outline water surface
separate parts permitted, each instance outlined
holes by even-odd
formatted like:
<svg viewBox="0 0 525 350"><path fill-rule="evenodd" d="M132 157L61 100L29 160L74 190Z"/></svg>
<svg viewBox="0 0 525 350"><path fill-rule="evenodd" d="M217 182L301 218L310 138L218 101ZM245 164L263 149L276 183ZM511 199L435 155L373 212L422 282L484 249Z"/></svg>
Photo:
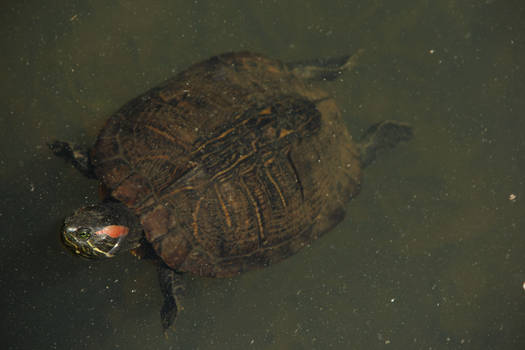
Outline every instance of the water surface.
<svg viewBox="0 0 525 350"><path fill-rule="evenodd" d="M111 1L5 1L0 12L2 27L0 143L1 299L3 344L10 349L525 349L525 290L525 215L525 89L525 4L518 0L454 1ZM59 137L90 145L106 118L125 102L197 61L225 51L252 50L285 60L343 55L363 47L367 50L357 69L325 87L336 97L352 135L357 136L370 124L387 118L412 123L417 134L413 141L387 153L366 170L362 193L348 205L347 220L319 241L283 263L231 279L186 278L189 290L175 332L166 339L161 332L158 313L161 303L154 266L127 256L104 262L90 262L70 256L60 245L58 235L61 219L75 208L97 200L97 185L49 153L44 143Z"/></svg>

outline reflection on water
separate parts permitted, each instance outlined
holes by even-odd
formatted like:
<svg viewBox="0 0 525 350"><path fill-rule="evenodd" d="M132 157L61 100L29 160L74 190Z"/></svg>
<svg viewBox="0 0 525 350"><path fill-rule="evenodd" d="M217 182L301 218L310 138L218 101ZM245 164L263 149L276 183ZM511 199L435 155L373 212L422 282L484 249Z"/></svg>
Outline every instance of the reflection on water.
<svg viewBox="0 0 525 350"><path fill-rule="evenodd" d="M52 5L41 2L10 2L2 10L4 83L2 90L0 169L2 180L0 210L2 259L1 290L4 341L9 349L45 348L288 349L378 349L388 346L392 349L525 349L522 323L525 316L523 249L525 148L523 48L523 18L525 7L520 1L490 1L318 1L260 2L164 1L70 2ZM354 137L375 121L391 118L412 123L417 131L415 140L380 158L377 163L366 169L362 193L350 205L347 220L328 235L289 260L268 269L225 280L186 277L189 291L175 333L164 339L157 314L161 303L154 266L128 256L98 263L74 258L59 245L58 233L61 219L75 207L96 201L97 186L48 153L45 143L55 137L90 144L107 116L124 102L200 59L229 50L250 49L287 60L346 54L362 47L368 50L358 69L326 87L336 98Z"/></svg>

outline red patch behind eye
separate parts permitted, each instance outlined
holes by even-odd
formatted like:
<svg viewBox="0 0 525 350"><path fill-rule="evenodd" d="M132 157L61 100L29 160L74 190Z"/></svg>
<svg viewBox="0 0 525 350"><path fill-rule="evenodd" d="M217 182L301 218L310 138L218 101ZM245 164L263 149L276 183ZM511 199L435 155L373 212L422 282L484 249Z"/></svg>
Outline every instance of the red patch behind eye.
<svg viewBox="0 0 525 350"><path fill-rule="evenodd" d="M113 238L116 238L127 235L129 231L129 228L125 226L117 225L110 225L105 227L100 230L95 232L97 235L103 234L107 235Z"/></svg>

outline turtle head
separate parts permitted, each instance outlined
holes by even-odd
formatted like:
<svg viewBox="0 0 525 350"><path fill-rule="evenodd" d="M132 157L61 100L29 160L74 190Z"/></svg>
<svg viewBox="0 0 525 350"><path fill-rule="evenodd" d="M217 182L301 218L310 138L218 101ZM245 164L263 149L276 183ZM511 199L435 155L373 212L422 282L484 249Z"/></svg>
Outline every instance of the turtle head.
<svg viewBox="0 0 525 350"><path fill-rule="evenodd" d="M88 258L107 258L115 256L119 252L125 251L138 247L142 233L138 220L125 206L119 203L107 202L98 204L87 206L76 211L70 216L65 219L61 237L64 245L78 255Z"/></svg>

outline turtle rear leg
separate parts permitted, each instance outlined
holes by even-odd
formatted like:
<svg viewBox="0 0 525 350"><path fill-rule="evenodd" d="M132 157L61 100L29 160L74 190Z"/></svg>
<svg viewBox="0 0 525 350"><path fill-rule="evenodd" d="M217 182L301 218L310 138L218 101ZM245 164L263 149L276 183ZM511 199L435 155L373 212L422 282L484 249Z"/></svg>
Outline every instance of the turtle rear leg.
<svg viewBox="0 0 525 350"><path fill-rule="evenodd" d="M352 55L347 55L339 57L315 59L313 60L300 61L287 63L287 65L293 74L302 79L315 81L326 80L334 80L344 72L352 70L357 64L359 57L364 53L365 49L360 49Z"/></svg>
<svg viewBox="0 0 525 350"><path fill-rule="evenodd" d="M371 164L375 160L377 152L382 149L394 148L399 142L410 140L413 136L413 129L409 124L390 120L386 120L375 124L368 128L362 136L358 144L360 151L360 156L363 168Z"/></svg>
<svg viewBox="0 0 525 350"><path fill-rule="evenodd" d="M78 170L83 174L89 178L96 178L91 161L89 153L89 149L83 148L76 145L68 142L55 140L51 143L48 143L48 146L53 153L57 156L65 160L70 163Z"/></svg>
<svg viewBox="0 0 525 350"><path fill-rule="evenodd" d="M161 291L164 297L163 305L160 312L161 322L165 335L167 335L167 331L173 324L177 315L182 309L180 301L184 294L185 288L181 274L174 271L162 263L158 268L158 275Z"/></svg>

